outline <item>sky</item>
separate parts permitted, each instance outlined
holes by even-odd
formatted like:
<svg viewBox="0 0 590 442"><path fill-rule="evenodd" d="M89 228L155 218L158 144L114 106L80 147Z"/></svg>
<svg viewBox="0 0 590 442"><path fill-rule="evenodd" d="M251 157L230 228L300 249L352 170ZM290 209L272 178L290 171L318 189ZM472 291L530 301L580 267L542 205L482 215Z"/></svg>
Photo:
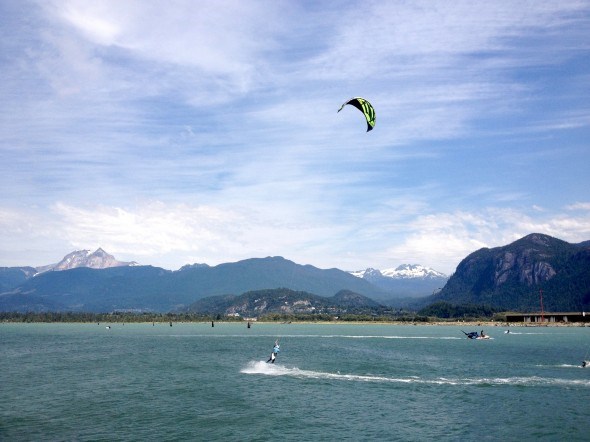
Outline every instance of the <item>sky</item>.
<svg viewBox="0 0 590 442"><path fill-rule="evenodd" d="M590 0L528 1L296 1L104 0L56 1L0 0L0 266L38 266L57 262L70 251L101 247L118 259L175 270L189 263L215 264L278 255L297 263L344 270L387 269L406 263L423 265L451 275L464 257L480 248L504 246L530 233L544 233L572 243L590 240ZM350 105L337 112L344 102L359 95L370 101L376 110L376 129L367 133L363 115Z"/></svg>

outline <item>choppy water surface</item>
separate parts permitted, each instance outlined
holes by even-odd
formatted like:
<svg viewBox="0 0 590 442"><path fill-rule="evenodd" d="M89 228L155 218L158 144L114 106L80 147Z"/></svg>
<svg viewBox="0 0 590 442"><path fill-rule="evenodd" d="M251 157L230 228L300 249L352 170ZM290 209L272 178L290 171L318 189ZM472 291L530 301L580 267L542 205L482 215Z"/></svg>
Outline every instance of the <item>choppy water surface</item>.
<svg viewBox="0 0 590 442"><path fill-rule="evenodd" d="M485 331L494 338L486 341L468 341L457 326L255 324L248 330L245 324L147 324L84 324L0 324L0 440L329 440L520 440L590 440L590 368L581 368L582 359L590 357L590 328L516 328L506 335L503 327L494 327ZM281 351L275 364L265 364L275 339L280 337Z"/></svg>

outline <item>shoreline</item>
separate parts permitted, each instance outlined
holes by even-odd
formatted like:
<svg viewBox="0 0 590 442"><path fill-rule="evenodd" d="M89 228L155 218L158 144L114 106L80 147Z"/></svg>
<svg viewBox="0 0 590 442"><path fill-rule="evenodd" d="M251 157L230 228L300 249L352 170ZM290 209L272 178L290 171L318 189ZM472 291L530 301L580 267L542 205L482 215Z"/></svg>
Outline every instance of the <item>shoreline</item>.
<svg viewBox="0 0 590 442"><path fill-rule="evenodd" d="M556 322L534 323L510 322L486 321L442 321L420 322L394 321L290 321L286 322L258 320L242 321L231 321L215 320L215 325L234 324L245 326L249 322L252 327L257 324L264 325L354 325L362 326L369 325L412 326L428 326L432 327L441 326L457 327L520 328L561 327L590 327L590 323L580 322ZM212 321L194 321L186 320L172 321L168 320L160 321L117 321L101 320L100 322L94 321L30 321L8 320L1 320L0 324L95 324L99 325L110 324L136 324L153 325L186 324L210 324Z"/></svg>
<svg viewBox="0 0 590 442"><path fill-rule="evenodd" d="M288 323L269 321L253 321L252 324L282 324L286 325L299 324L339 325L389 325L412 326L454 326L477 327L517 327L528 328L551 327L590 327L590 323L574 322L570 322L566 323L562 322L532 323L522 323L514 322L506 323L502 322L484 321L445 322L443 321L423 322L369 321L293 321Z"/></svg>

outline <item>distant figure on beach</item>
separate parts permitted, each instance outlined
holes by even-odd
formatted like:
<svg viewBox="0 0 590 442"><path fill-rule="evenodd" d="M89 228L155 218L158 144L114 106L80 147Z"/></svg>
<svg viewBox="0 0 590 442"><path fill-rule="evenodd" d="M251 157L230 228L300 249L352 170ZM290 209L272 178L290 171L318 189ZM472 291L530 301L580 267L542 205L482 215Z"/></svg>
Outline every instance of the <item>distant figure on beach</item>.
<svg viewBox="0 0 590 442"><path fill-rule="evenodd" d="M280 350L280 346L278 342L278 340L276 340L272 351L270 357L268 361L267 359L267 363L270 362L274 364L275 360L277 355Z"/></svg>

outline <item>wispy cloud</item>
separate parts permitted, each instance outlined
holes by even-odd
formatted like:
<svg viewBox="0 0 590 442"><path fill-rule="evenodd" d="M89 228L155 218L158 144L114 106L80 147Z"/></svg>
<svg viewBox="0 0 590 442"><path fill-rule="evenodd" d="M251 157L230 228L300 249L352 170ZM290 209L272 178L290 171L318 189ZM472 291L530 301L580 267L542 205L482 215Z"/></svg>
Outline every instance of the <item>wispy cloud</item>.
<svg viewBox="0 0 590 442"><path fill-rule="evenodd" d="M567 210L577 210L590 211L590 202L578 202L567 206L566 207Z"/></svg>

